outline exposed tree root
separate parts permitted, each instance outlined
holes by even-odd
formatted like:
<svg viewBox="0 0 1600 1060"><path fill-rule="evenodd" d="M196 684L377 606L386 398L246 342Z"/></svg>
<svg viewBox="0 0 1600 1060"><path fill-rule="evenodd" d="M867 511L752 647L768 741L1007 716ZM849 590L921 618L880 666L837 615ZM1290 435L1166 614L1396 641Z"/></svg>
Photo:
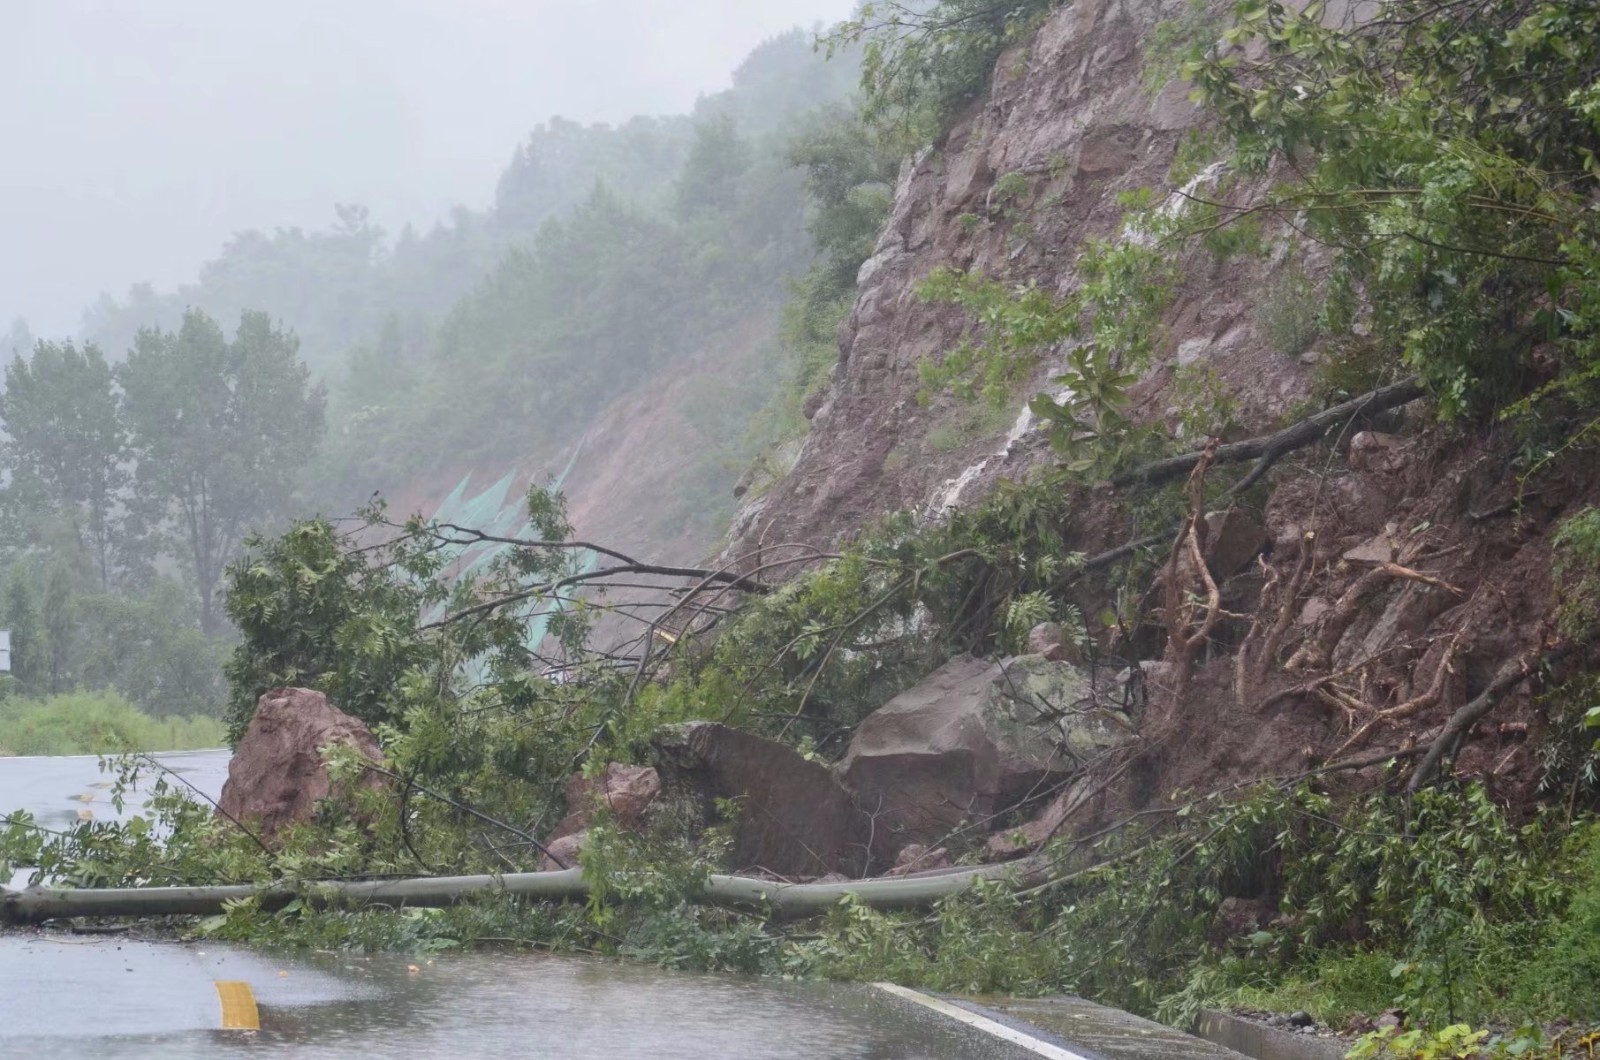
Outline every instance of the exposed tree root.
<svg viewBox="0 0 1600 1060"><path fill-rule="evenodd" d="M1408 795L1415 793L1428 783L1444 757L1459 745L1474 724L1495 708L1504 696L1542 670L1555 665L1579 647L1573 642L1568 642L1542 655L1537 647L1524 652L1504 663L1492 681L1474 698L1456 710L1430 744L1407 784L1406 789Z"/></svg>
<svg viewBox="0 0 1600 1060"><path fill-rule="evenodd" d="M1303 535L1295 568L1285 588L1277 568L1260 560L1265 575L1256 616L1238 652L1235 663L1235 700L1240 707L1247 707L1254 701L1270 667L1281 651L1283 640L1293 622L1315 550L1315 533L1308 531ZM1263 625L1260 616L1270 608L1277 609L1273 625L1269 628Z"/></svg>
<svg viewBox="0 0 1600 1060"><path fill-rule="evenodd" d="M1199 651L1207 644L1216 625L1222 616L1220 590L1206 563L1202 544L1204 476L1210 465L1209 454L1217 449L1214 439L1191 473L1189 485L1190 509L1183 531L1171 550L1165 573L1165 606L1168 634L1167 657L1172 666L1172 706L1180 706L1185 697ZM1199 581L1204 603L1192 600L1183 574L1190 574ZM1187 567L1180 561L1187 557Z"/></svg>

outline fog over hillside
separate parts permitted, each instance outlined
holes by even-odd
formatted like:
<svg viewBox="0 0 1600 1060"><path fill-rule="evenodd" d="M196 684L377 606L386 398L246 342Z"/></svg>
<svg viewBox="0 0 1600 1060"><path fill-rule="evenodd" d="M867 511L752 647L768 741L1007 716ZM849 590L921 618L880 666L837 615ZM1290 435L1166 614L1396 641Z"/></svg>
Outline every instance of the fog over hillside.
<svg viewBox="0 0 1600 1060"><path fill-rule="evenodd" d="M728 87L730 72L758 42L791 26L838 19L849 10L842 0L697 0L688 4L627 0L605 6L532 0L292 0L270 5L215 4L194 0L106 3L89 0L8 0L0 6L0 235L0 328L23 316L35 335L62 336L78 329L82 310L104 290L120 297L131 283L147 281L162 289L188 280L232 233L246 228L327 227L336 202L361 203L392 233L409 221L425 229L457 205L485 206L514 146L538 123L556 114L581 122L620 121L639 113L683 113L701 95Z"/></svg>

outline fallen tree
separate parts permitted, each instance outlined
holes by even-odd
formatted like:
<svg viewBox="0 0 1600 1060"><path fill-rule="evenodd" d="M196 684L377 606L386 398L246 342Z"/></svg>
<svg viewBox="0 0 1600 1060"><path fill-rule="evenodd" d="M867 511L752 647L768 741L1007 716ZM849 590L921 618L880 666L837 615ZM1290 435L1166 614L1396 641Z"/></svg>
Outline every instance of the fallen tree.
<svg viewBox="0 0 1600 1060"><path fill-rule="evenodd" d="M317 882L303 887L234 885L86 889L70 888L30 888L21 892L0 890L0 925L35 924L51 919L90 917L206 916L222 913L228 903L254 899L264 911L276 911L297 900L318 908L373 906L438 908L453 905L481 894L504 894L535 901L587 901L593 889L580 868L544 872L414 878L398 880ZM1046 861L1026 860L969 868L939 870L892 879L795 884L738 876L710 875L697 899L706 903L752 909L776 919L793 919L822 914L848 896L876 910L925 908L982 880L1005 879L1020 885L1046 882L1056 874Z"/></svg>

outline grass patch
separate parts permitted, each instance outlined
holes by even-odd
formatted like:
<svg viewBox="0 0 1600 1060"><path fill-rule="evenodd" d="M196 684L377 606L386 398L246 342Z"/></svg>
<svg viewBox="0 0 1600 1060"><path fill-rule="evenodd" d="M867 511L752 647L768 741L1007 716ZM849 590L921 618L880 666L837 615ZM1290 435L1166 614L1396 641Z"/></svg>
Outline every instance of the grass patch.
<svg viewBox="0 0 1600 1060"><path fill-rule="evenodd" d="M110 754L146 751L189 750L222 747L225 742L220 720L204 716L150 717L113 692L70 693L41 699L15 698L0 700L0 757L22 755Z"/></svg>

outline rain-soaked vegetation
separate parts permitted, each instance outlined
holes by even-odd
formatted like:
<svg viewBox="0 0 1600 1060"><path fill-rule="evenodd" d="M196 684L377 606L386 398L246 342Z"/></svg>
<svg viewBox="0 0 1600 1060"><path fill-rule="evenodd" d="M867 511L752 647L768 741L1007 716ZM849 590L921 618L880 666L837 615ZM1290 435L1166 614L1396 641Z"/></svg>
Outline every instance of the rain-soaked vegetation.
<svg viewBox="0 0 1600 1060"><path fill-rule="evenodd" d="M1091 833L1051 838L1043 881L988 880L912 913L853 899L798 926L699 901L741 812L729 804L709 830L666 818L642 835L600 819L583 848L588 902L547 906L489 898L443 910L346 909L309 900L325 879L535 871L570 775L647 759L661 726L696 719L732 724L835 763L863 718L957 653L1015 654L1039 622L1062 622L1083 657L1139 641L1186 686L1202 652L1258 649L1267 633L1224 607L1193 536L1209 508L1253 496L1298 425L1345 401L1424 399L1417 428L1445 439L1509 436L1520 503L1595 458L1600 420L1600 10L1585 0L1385 0L1362 26L1332 25L1322 5L1174 3L1146 45L1145 77L1189 83L1203 115L1172 165L1175 185L1222 173L1203 195L1123 191L1116 235L1064 249L1077 279L1057 289L950 264L918 278L917 296L969 319L968 340L919 365L920 402L1016 403L1049 364L1050 388L1029 403L1051 453L1033 477L937 520L886 511L861 532L780 572L679 557L666 567L584 539L560 491L534 484L506 532L393 511L376 494L439 497L467 471L533 458L555 475L618 396L656 393L708 349L738 341L757 352L695 393L683 489L654 520L721 538L741 496L775 486L838 357L837 336L890 210L901 160L946 141L1051 12L1056 1L943 0L910 6L865 4L838 27L768 39L691 112L600 126L550 119L520 143L487 208L391 237L364 207L340 205L332 228L240 233L186 286L95 302L79 334L37 339L16 327L5 375L0 626L11 630L11 670L0 691L0 754L185 748L242 735L264 690L314 687L375 731L388 784L360 786L361 761L334 753L344 795L270 843L170 791L156 802L165 827L96 822L57 836L8 817L0 858L81 886L227 882L300 888L307 900L270 910L248 898L181 931L269 945L446 950L488 939L635 957L675 967L905 982L959 992L1077 993L1183 1025L1208 1005L1301 1011L1341 1028L1395 1008L1405 1027L1373 1030L1353 1056L1555 1055L1600 1016L1600 869L1594 653L1600 634L1600 508L1576 503L1552 533L1543 571L1555 600L1535 646L1487 676L1446 723L1380 755L1169 793ZM1230 457L1237 410L1198 372L1179 377L1170 419L1218 436L1202 449L1138 409L1187 260L1266 259L1271 222L1321 248L1317 276L1286 268L1260 318L1280 358L1296 359L1323 334L1343 337L1303 402L1273 422L1269 443ZM1514 803L1448 765L1496 696L1527 683L1544 715L1537 792ZM1088 556L1067 528L1107 483L1149 487L1115 514L1135 546ZM1029 238L1031 176L998 176L984 216L948 223ZM1252 931L1218 932L1243 895L1271 897ZM1407 712L1382 709L1362 728L1350 693L1351 744ZM626 592L668 574L682 581L643 604ZM979 861L982 838L952 841L957 860ZM1301 690L1343 693L1332 667ZM1217 623L1243 619L1249 631L1222 645Z"/></svg>

